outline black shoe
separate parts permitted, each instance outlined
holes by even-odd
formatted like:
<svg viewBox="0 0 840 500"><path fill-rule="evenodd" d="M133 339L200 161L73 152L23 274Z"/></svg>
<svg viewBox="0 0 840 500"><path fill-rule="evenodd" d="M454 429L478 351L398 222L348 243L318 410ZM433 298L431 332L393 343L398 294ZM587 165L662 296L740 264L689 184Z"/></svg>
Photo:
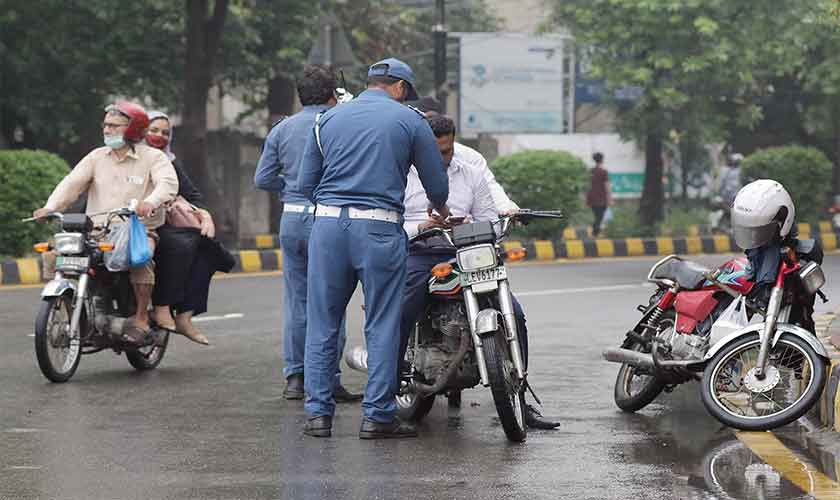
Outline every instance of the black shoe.
<svg viewBox="0 0 840 500"><path fill-rule="evenodd" d="M304 379L303 374L292 374L287 379L287 385L283 392L283 396L288 400L299 400L304 398Z"/></svg>
<svg viewBox="0 0 840 500"><path fill-rule="evenodd" d="M363 395L349 392L343 385L338 385L334 392L334 398L337 403L344 403L355 402L363 399Z"/></svg>
<svg viewBox="0 0 840 500"><path fill-rule="evenodd" d="M383 423L375 422L364 417L360 426L359 439L376 439L399 438L417 437L417 431L415 425L404 423L397 419L390 423Z"/></svg>
<svg viewBox="0 0 840 500"><path fill-rule="evenodd" d="M548 420L532 405L528 404L525 411L525 422L527 427L537 429L542 429L549 430L554 429L560 426L560 422L555 422Z"/></svg>
<svg viewBox="0 0 840 500"><path fill-rule="evenodd" d="M311 418L306 423L304 427L304 434L314 437L331 437L332 417L328 416L321 416L319 417Z"/></svg>

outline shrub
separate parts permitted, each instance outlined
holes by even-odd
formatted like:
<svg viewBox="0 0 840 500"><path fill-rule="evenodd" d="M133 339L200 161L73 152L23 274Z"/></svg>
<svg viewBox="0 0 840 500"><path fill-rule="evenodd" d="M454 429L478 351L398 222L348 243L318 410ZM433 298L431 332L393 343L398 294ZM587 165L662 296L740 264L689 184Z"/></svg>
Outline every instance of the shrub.
<svg viewBox="0 0 840 500"><path fill-rule="evenodd" d="M69 171L67 163L56 155L42 151L18 150L5 150L0 152L0 218L0 254L5 255L20 256L27 252L33 243L51 236L52 232L50 227L41 224L20 222L22 218L30 217L32 212L43 205L54 188Z"/></svg>
<svg viewBox="0 0 840 500"><path fill-rule="evenodd" d="M543 238L559 238L563 230L571 219L575 219L584 210L582 194L588 186L589 174L586 166L580 159L566 152L554 151L526 151L499 158L492 163L491 168L500 184L504 187L509 196L521 207L535 210L562 209L567 217L556 221L535 221L517 231L521 235L528 237Z"/></svg>
<svg viewBox="0 0 840 500"><path fill-rule="evenodd" d="M773 179L783 184L793 199L796 210L796 222L816 222L825 212L828 194L831 188L832 172L832 164L824 154L816 148L797 146L784 146L759 150L745 159L742 165L741 179L744 184L760 179Z"/></svg>
<svg viewBox="0 0 840 500"><path fill-rule="evenodd" d="M689 230L692 225L708 225L709 211L702 208L674 207L666 211L665 218L660 228L660 234L664 236L684 237L689 235Z"/></svg>
<svg viewBox="0 0 840 500"><path fill-rule="evenodd" d="M657 236L657 227L653 226L646 226L641 223L638 212L638 204L634 203L630 204L616 205L611 208L613 215L611 220L606 224L605 233L608 238L615 239L637 237L652 237Z"/></svg>

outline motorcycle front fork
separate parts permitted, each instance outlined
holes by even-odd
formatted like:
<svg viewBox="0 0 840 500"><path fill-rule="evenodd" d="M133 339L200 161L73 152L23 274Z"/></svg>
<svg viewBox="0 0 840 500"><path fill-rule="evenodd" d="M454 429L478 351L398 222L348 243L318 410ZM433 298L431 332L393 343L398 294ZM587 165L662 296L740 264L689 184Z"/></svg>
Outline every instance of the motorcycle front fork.
<svg viewBox="0 0 840 500"><path fill-rule="evenodd" d="M507 281L500 281L498 290L500 310L506 328L509 350L518 380L523 381L526 375L518 338L518 332L509 285ZM476 332L476 320L480 311L477 297L471 289L465 287L464 294L467 315L475 348L475 353L482 385L489 386L489 377L482 347L483 342L481 338Z"/></svg>
<svg viewBox="0 0 840 500"><path fill-rule="evenodd" d="M85 306L84 303L87 295L90 276L86 273L80 275L77 287L74 306L70 326L70 339L78 339L80 336L80 331L81 313Z"/></svg>
<svg viewBox="0 0 840 500"><path fill-rule="evenodd" d="M778 321L782 303L784 289L777 286L772 289L767 309L767 316L765 319L763 331L760 340L760 348L756 363L755 374L757 378L763 379L771 342L776 330L776 325Z"/></svg>

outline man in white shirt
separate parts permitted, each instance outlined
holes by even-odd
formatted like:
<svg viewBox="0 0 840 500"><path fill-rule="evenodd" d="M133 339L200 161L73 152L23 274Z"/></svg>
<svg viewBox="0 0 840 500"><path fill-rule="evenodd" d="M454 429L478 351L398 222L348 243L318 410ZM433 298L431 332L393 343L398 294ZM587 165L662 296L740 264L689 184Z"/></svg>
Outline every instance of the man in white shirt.
<svg viewBox="0 0 840 500"><path fill-rule="evenodd" d="M490 172L482 156L480 161L465 162L455 146L455 126L450 118L438 114L427 117L435 135L446 167L449 180L449 197L447 202L451 215L449 220L484 221L496 219L502 208L510 209L516 206L509 200L501 187L497 185L506 204L500 207L488 184L485 171ZM416 243L410 246L407 262L406 285L404 295L401 329L400 360L404 359L409 333L428 303L427 284L432 267L441 262L445 262L455 256L455 249L438 238L432 238ZM409 237L434 227L448 227L453 224L428 213L429 203L416 171L412 168L409 172L405 197L404 227ZM527 367L528 352L527 331L524 313L518 301L513 297L513 302L524 360ZM545 420L533 406L527 405L526 424L530 427L548 429L558 427L559 423ZM471 150L476 155L481 156L478 152Z"/></svg>

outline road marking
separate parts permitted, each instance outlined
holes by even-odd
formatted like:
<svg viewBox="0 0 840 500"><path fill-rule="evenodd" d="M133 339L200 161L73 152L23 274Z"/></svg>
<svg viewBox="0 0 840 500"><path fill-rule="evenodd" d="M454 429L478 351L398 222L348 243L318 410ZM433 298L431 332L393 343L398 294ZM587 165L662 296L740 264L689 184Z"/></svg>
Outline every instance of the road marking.
<svg viewBox="0 0 840 500"><path fill-rule="evenodd" d="M27 428L10 428L3 431L6 433L32 433L41 432L41 429Z"/></svg>
<svg viewBox="0 0 840 500"><path fill-rule="evenodd" d="M516 297L555 295L600 292L633 289L648 288L653 285L646 283L637 283L635 284L630 284L603 286L594 287L574 288L555 289L531 291L519 292L513 292Z"/></svg>
<svg viewBox="0 0 840 500"><path fill-rule="evenodd" d="M207 316L197 317L193 319L193 322L205 322L226 320L243 318L245 314L239 313L229 313L231 314L226 314L222 316Z"/></svg>
<svg viewBox="0 0 840 500"><path fill-rule="evenodd" d="M735 435L766 463L772 467L804 492L812 496L817 500L840 500L840 484L832 480L803 460L781 442L776 436L769 432L739 432Z"/></svg>
<svg viewBox="0 0 840 500"><path fill-rule="evenodd" d="M44 467L40 466L11 466L10 465L9 470L40 470Z"/></svg>

